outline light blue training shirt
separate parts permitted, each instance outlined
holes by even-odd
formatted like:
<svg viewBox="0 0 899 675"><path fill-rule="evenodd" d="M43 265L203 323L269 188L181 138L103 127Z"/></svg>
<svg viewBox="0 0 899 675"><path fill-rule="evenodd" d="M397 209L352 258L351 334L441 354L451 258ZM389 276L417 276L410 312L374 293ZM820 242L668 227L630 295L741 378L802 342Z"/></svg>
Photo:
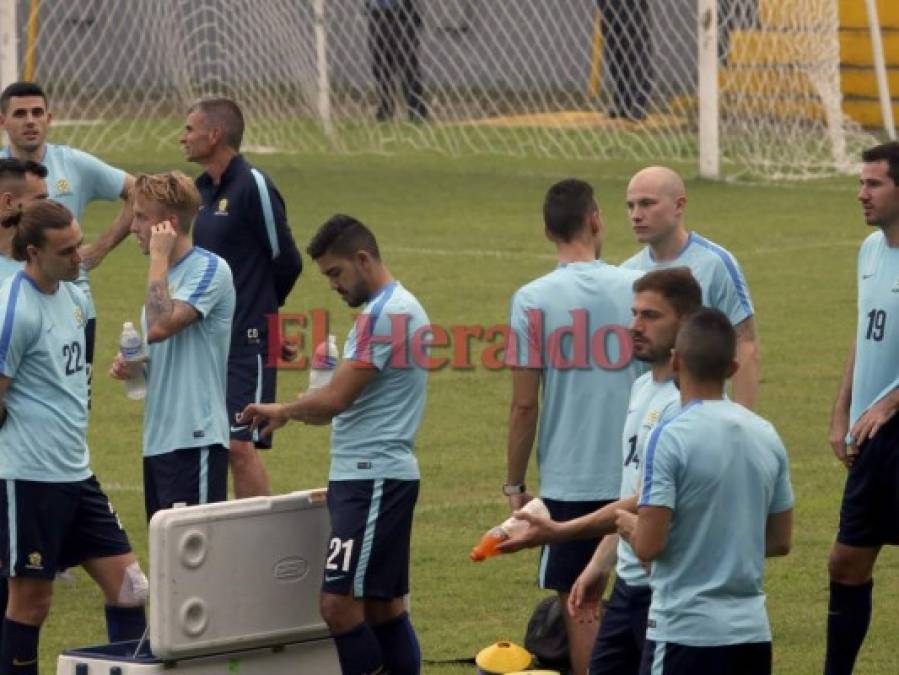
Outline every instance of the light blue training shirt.
<svg viewBox="0 0 899 675"><path fill-rule="evenodd" d="M692 401L653 430L647 447L640 506L666 507L673 512L665 549L652 564L650 579L652 592L647 639L690 646L718 646L771 641L763 587L767 516L790 510L794 503L786 450L772 425L744 407L726 400Z"/></svg>
<svg viewBox="0 0 899 675"><path fill-rule="evenodd" d="M640 365L632 358L633 350L626 326L630 324L634 282L643 272L622 269L598 260L559 265L555 270L523 286L512 297L506 365L541 370L542 386L537 451L541 497L564 501L588 501L609 500L618 498L621 475L621 440L631 385L639 374Z"/></svg>
<svg viewBox="0 0 899 675"><path fill-rule="evenodd" d="M202 447L217 444L228 448L230 433L226 402L227 362L231 338L231 327L235 306L235 292L230 268L224 259L200 247L194 247L169 269L167 278L170 297L175 301L187 303L198 311L200 317L181 331L160 342L149 344L149 362L147 366L147 392L144 411L143 456L153 456L189 448ZM144 340L147 334L146 312L144 308L142 321Z"/></svg>
<svg viewBox="0 0 899 675"><path fill-rule="evenodd" d="M349 407L332 420L330 480L355 480L378 479L418 480L420 476L414 441L424 414L427 389L427 370L412 348L415 334L424 335L430 322L419 301L398 282L394 281L385 286L365 304L349 332L344 348L344 359L358 364L377 368L378 373Z"/></svg>

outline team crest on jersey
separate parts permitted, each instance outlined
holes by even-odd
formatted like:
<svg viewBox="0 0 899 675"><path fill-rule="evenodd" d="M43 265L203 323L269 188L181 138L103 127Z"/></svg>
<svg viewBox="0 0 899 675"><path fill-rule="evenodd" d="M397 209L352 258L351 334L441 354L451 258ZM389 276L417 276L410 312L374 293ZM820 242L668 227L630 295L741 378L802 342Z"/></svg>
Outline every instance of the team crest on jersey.
<svg viewBox="0 0 899 675"><path fill-rule="evenodd" d="M652 410L647 414L646 421L647 425L651 426L655 426L659 419L660 413L656 410Z"/></svg>
<svg viewBox="0 0 899 675"><path fill-rule="evenodd" d="M82 328L86 323L84 313L80 307L75 307L73 314L78 328Z"/></svg>
<svg viewBox="0 0 899 675"><path fill-rule="evenodd" d="M218 202L218 208L215 215L228 215L228 201L225 197Z"/></svg>
<svg viewBox="0 0 899 675"><path fill-rule="evenodd" d="M43 570L43 565L42 554L38 552L33 552L27 555L28 562L26 566L28 569L39 570Z"/></svg>
<svg viewBox="0 0 899 675"><path fill-rule="evenodd" d="M71 192L71 186L69 182L66 178L62 177L56 181L56 189L58 193L62 194L66 194Z"/></svg>

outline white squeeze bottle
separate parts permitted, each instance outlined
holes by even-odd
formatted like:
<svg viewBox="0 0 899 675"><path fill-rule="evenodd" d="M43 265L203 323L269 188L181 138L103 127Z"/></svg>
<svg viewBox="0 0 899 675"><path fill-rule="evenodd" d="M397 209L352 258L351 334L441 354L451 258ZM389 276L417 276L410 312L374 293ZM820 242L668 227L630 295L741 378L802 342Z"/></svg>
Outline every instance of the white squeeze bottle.
<svg viewBox="0 0 899 675"><path fill-rule="evenodd" d="M317 389L323 387L328 384L333 376L339 357L339 353L335 335L329 334L326 341L319 344L315 350L312 359L309 380L309 390Z"/></svg>
<svg viewBox="0 0 899 675"><path fill-rule="evenodd" d="M525 530L529 527L529 522L510 516L501 524L487 531L470 553L470 559L475 562L479 562L502 553L496 548L500 543ZM521 511L534 515L549 518L550 514L544 502L539 498L533 498L525 504Z"/></svg>
<svg viewBox="0 0 899 675"><path fill-rule="evenodd" d="M130 377L125 381L126 395L130 400L142 400L146 394L146 381L143 368L146 356L142 339L132 322L124 322L120 340L120 352L124 360L129 363L129 369Z"/></svg>

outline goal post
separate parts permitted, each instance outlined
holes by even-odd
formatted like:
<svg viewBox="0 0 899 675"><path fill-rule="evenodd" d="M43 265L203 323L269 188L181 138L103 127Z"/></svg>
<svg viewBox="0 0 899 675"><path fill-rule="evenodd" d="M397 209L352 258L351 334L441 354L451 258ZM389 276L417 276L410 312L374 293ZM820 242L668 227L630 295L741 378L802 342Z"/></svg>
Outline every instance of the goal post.
<svg viewBox="0 0 899 675"><path fill-rule="evenodd" d="M842 112L838 0L399 0L416 5L415 19L386 21L369 13L366 0L268 0L264 4L232 0L95 0L77 3L56 0L0 0L0 39L4 79L22 73L29 9L35 7L34 76L47 89L56 119L71 123L55 132L66 141L89 150L173 145L188 103L202 96L225 95L238 99L248 118L247 143L254 148L293 152L385 153L425 150L455 156L482 154L620 161L692 163L700 175L712 178L751 176L769 180L810 178L848 171L858 150L874 138ZM390 59L379 59L373 51L389 43Z"/></svg>

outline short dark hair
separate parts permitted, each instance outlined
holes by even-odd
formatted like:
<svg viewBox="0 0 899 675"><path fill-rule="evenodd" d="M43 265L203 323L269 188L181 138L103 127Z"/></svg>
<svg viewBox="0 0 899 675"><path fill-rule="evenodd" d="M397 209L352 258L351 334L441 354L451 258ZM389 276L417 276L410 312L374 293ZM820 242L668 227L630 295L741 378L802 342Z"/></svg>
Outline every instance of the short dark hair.
<svg viewBox="0 0 899 675"><path fill-rule="evenodd" d="M12 256L15 260L27 261L27 248L30 244L40 249L46 241L46 229L64 229L70 225L74 219L72 213L64 206L58 202L51 200L39 200L3 218L1 223L4 228L14 227L15 231L12 239Z"/></svg>
<svg viewBox="0 0 899 675"><path fill-rule="evenodd" d="M649 272L634 282L633 289L635 293L646 292L655 292L661 295L675 310L679 317L686 317L702 308L702 291L700 285L688 267L672 267L674 268L657 269Z"/></svg>
<svg viewBox="0 0 899 675"><path fill-rule="evenodd" d="M0 192L9 192L15 186L19 186L23 191L26 177L26 167L24 161L14 158L0 158Z"/></svg>
<svg viewBox="0 0 899 675"><path fill-rule="evenodd" d="M28 81L17 81L7 86L0 94L0 109L4 114L7 110L10 98L17 97L38 96L44 99L45 105L49 106L48 99L43 89L36 83Z"/></svg>
<svg viewBox="0 0 899 675"><path fill-rule="evenodd" d="M233 99L222 97L201 99L192 105L189 112L199 111L206 115L213 125L221 128L224 133L224 140L227 145L236 151L240 150L245 126L243 114L237 103Z"/></svg>
<svg viewBox="0 0 899 675"><path fill-rule="evenodd" d="M888 162L888 169L887 173L892 180L895 186L899 186L899 142L895 141L890 141L870 148L862 152L862 162L869 163L884 161Z"/></svg>
<svg viewBox="0 0 899 675"><path fill-rule="evenodd" d="M316 260L327 253L344 258L350 258L361 250L368 252L375 260L380 260L380 254L377 242L372 232L361 222L350 216L342 214L338 214L333 216L321 226L307 247L307 253L312 259Z"/></svg>
<svg viewBox="0 0 899 675"><path fill-rule="evenodd" d="M565 242L570 242L582 229L585 225L587 216L597 208L594 196L594 190L590 184L582 180L571 178L556 183L549 188L544 201L543 212L545 226L550 233Z"/></svg>
<svg viewBox="0 0 899 675"><path fill-rule="evenodd" d="M728 317L719 310L711 308L702 308L691 315L683 322L677 336L675 348L685 369L696 379L703 382L723 382L727 378L736 353L736 333Z"/></svg>

